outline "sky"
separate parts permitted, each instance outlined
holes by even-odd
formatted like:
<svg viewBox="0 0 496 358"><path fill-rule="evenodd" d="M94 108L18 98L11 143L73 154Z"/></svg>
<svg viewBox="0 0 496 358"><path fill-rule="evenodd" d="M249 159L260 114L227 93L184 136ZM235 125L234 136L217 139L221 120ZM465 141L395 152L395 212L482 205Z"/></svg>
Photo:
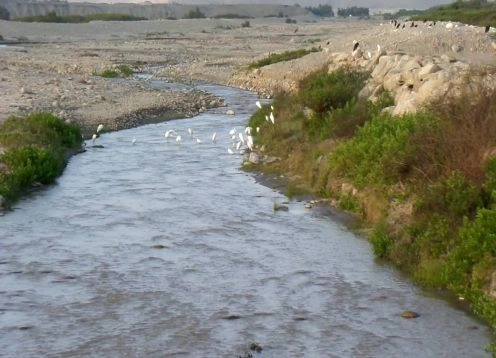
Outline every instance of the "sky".
<svg viewBox="0 0 496 358"><path fill-rule="evenodd" d="M452 0L397 0L393 1L389 0L307 0L258 0L254 1L246 0L175 0L176 3L189 4L207 4L218 3L222 4L259 3L270 3L291 5L297 3L302 6L316 6L319 4L329 4L333 6L333 8L343 8L353 6L360 6L372 8L388 8L423 9L438 5L452 2ZM133 0L85 0L88 2L99 3L115 3L119 2L124 3L142 3L145 1ZM157 3L167 3L167 0L151 0L148 2ZM84 0L67 0L70 2L83 2Z"/></svg>

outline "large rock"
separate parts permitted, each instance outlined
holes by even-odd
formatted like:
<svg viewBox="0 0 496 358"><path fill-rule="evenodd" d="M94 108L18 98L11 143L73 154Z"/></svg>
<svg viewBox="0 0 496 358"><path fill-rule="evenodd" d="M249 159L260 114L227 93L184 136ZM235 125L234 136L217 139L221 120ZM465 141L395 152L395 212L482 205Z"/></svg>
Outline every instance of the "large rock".
<svg viewBox="0 0 496 358"><path fill-rule="evenodd" d="M260 163L260 159L259 155L255 152L251 152L249 156L248 161L253 164L258 164Z"/></svg>

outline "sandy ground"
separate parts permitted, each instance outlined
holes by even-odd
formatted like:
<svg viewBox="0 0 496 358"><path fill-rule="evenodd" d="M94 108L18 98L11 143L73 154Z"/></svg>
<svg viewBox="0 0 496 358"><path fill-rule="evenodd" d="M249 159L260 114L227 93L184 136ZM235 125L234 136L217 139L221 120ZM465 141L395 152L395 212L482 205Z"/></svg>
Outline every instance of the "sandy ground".
<svg viewBox="0 0 496 358"><path fill-rule="evenodd" d="M330 52L351 52L352 41L357 40L364 51L374 51L378 43L388 52L413 54L421 56L444 55L476 65L496 65L496 45L491 34L484 33L484 29L456 24L449 30L443 22L430 27L428 23L396 30L388 23L375 20L325 20L297 19L297 24L286 24L284 19L250 19L250 27L241 27L242 20L163 20L132 22L94 22L87 24L58 24L24 23L0 21L0 34L10 45L0 48L0 121L11 115L44 110L91 128L102 122L111 130L137 125L145 119L143 114L167 117L182 115L194 115L204 108L223 104L207 94L188 91L159 91L148 88L145 83L138 81L123 83L95 75L106 69L122 64L128 65L139 71L150 71L156 76L164 77L171 81L201 80L224 84L228 83L234 73L243 71L247 63L275 52L320 46ZM328 53L323 51L309 56L305 61L292 61L274 66L274 71L289 76L298 77L312 69L316 69L327 61Z"/></svg>

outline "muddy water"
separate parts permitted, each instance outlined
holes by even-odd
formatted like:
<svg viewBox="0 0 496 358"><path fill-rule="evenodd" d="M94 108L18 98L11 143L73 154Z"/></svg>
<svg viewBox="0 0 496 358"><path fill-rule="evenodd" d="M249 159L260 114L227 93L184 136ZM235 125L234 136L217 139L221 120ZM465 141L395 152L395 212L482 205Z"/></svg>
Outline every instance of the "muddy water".
<svg viewBox="0 0 496 358"><path fill-rule="evenodd" d="M253 94L221 87L205 86L224 97L236 116L226 116L224 107L193 118L146 126L103 135L96 142L104 148L88 146L88 151L73 158L57 185L37 192L18 203L14 210L0 219L0 357L237 357L246 353L253 341L261 345L263 357L486 357L483 347L491 340L489 330L471 317L439 298L429 296L391 268L375 262L368 243L345 229L337 220L304 208L301 202L290 202L288 212L273 211L273 203L286 200L281 194L256 182L253 176L240 170L241 156L228 154L229 130L234 127L242 129L255 106ZM166 141L163 133L174 128L182 137L182 143ZM414 320L402 319L399 314L406 309L416 310L421 316ZM188 136L188 127L203 143L198 144ZM209 140L215 131L218 139L216 144Z"/></svg>

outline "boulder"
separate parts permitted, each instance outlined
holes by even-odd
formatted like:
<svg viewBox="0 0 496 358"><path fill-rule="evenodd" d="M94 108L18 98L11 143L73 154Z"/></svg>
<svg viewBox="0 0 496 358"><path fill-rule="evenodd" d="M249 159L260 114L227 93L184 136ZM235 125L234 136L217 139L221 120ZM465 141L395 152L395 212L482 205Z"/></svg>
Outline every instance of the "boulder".
<svg viewBox="0 0 496 358"><path fill-rule="evenodd" d="M425 76L437 72L441 70L441 67L438 65L434 63L431 62L419 69L418 73L417 73L420 79L423 80Z"/></svg>
<svg viewBox="0 0 496 358"><path fill-rule="evenodd" d="M226 111L226 115L235 115L235 114L234 110L230 110L232 109Z"/></svg>
<svg viewBox="0 0 496 358"><path fill-rule="evenodd" d="M255 152L251 152L249 156L248 161L253 164L258 164L260 163L260 159L259 155Z"/></svg>

